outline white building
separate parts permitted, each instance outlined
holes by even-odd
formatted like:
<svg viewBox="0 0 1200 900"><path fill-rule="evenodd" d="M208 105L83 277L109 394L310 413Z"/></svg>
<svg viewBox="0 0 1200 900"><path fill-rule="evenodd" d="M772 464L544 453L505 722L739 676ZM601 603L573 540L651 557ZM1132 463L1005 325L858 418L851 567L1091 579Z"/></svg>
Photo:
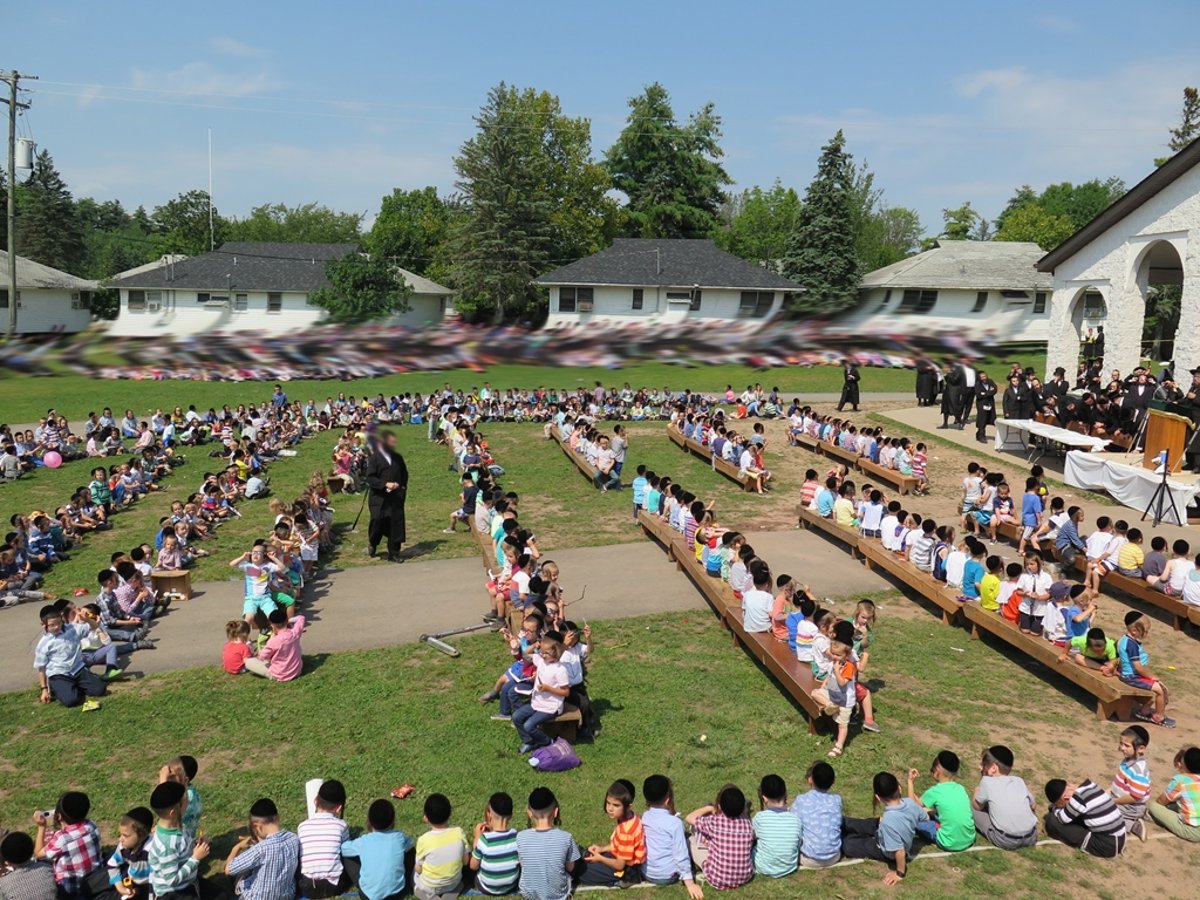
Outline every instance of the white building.
<svg viewBox="0 0 1200 900"><path fill-rule="evenodd" d="M1200 139L1184 148L1042 259L1038 268L1054 277L1047 367L1062 366L1072 373L1079 357L1081 338L1089 327L1105 326L1104 368L1131 371L1151 348L1143 342L1146 303L1153 286L1174 285L1182 288L1179 325L1174 337L1173 355L1176 374L1200 365Z"/></svg>
<svg viewBox="0 0 1200 900"><path fill-rule="evenodd" d="M98 288L97 282L83 279L18 255L16 268L17 282L17 334L48 333L73 333L86 329L92 322L91 305L92 295ZM6 251L0 252L0 324L7 319L9 301L9 258Z"/></svg>
<svg viewBox="0 0 1200 900"><path fill-rule="evenodd" d="M237 332L251 331L278 336L312 326L324 317L323 310L309 302L310 295L329 284L325 272L326 263L355 250L355 245L248 242L227 242L214 252L194 257L166 256L159 261L115 276L108 283L120 292L120 312L109 331L116 336L188 335L211 331ZM420 327L441 322L451 308L452 291L415 273L398 270L411 290L409 310L380 321L376 324Z"/></svg>
<svg viewBox="0 0 1200 900"><path fill-rule="evenodd" d="M974 341L1005 343L1045 343L1049 334L1049 302L1053 279L1034 268L1044 253L1036 243L989 241L943 241L936 243L933 248L863 276L858 306L833 322L833 329L856 334L911 334L917 330L924 334L952 333Z"/></svg>
<svg viewBox="0 0 1200 900"><path fill-rule="evenodd" d="M719 249L710 239L617 239L609 248L545 274L534 282L549 289L549 327L592 322L613 325L638 321L679 322L692 319L767 320L782 308L786 295L804 290L801 286L773 272Z"/></svg>

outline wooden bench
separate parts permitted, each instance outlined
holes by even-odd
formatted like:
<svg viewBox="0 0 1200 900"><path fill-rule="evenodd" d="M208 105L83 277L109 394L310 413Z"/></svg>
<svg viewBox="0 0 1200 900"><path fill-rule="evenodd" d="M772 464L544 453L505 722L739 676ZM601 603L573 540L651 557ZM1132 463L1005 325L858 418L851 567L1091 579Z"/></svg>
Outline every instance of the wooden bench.
<svg viewBox="0 0 1200 900"><path fill-rule="evenodd" d="M1069 661L1061 662L1062 650L1044 639L1021 633L1016 626L1002 616L987 611L975 603L962 604L962 613L971 625L972 637L978 638L981 629L1018 649L1050 670L1064 677L1094 696L1097 700L1096 713L1098 719L1105 721L1114 716L1123 721L1131 719L1134 702L1149 702L1152 696L1149 692L1126 685L1114 676L1107 676Z"/></svg>
<svg viewBox="0 0 1200 900"><path fill-rule="evenodd" d="M793 436L797 445L805 448L815 453L819 453L818 442L816 437L807 433L802 432Z"/></svg>
<svg viewBox="0 0 1200 900"><path fill-rule="evenodd" d="M684 544L684 536L672 528L666 521L643 510L638 510L638 524L646 535L651 538L662 547L668 556L676 562L677 567L682 568L680 557L687 554L688 550Z"/></svg>
<svg viewBox="0 0 1200 900"><path fill-rule="evenodd" d="M577 740L578 730L582 723L582 716L580 710L575 705L564 702L563 709L557 717L544 723L542 727L546 734L552 738L560 737L572 744Z"/></svg>
<svg viewBox="0 0 1200 900"><path fill-rule="evenodd" d="M742 649L771 674L806 713L809 733L816 734L817 722L824 713L823 707L813 698L812 693L820 686L814 677L809 663L799 661L786 643L764 633L749 633L744 629L741 608L731 608L726 618L727 625Z"/></svg>
<svg viewBox="0 0 1200 900"><path fill-rule="evenodd" d="M858 457L857 466L861 473L886 481L895 486L902 496L916 490L919 485L919 481L915 476L903 474L897 470L884 467L866 457Z"/></svg>
<svg viewBox="0 0 1200 900"><path fill-rule="evenodd" d="M953 590L906 561L898 558L875 540L864 538L859 543L858 550L867 569L876 569L889 575L893 580L934 604L942 613L943 623L950 624L962 611L963 604L958 601Z"/></svg>
<svg viewBox="0 0 1200 900"><path fill-rule="evenodd" d="M741 477L739 473L739 465L713 456L709 447L693 439L685 437L679 430L672 426L668 426L667 430L668 436L671 441L700 459L708 463L716 471L742 486L744 490L748 491L752 490L752 483L750 479Z"/></svg>
<svg viewBox="0 0 1200 900"><path fill-rule="evenodd" d="M827 457L840 460L846 463L851 470L855 469L860 458L856 452L850 451L831 443L824 441L819 441L818 444L820 452Z"/></svg>
<svg viewBox="0 0 1200 900"><path fill-rule="evenodd" d="M176 593L182 596L183 600L190 600L192 595L191 584L191 574L189 570L163 570L151 572L151 589L159 594L170 593Z"/></svg>
<svg viewBox="0 0 1200 900"><path fill-rule="evenodd" d="M857 556L860 537L857 531L838 525L834 520L822 517L816 510L801 506L797 508L798 524L805 529L814 529L819 530L828 535L835 541L844 545L849 549L852 557Z"/></svg>

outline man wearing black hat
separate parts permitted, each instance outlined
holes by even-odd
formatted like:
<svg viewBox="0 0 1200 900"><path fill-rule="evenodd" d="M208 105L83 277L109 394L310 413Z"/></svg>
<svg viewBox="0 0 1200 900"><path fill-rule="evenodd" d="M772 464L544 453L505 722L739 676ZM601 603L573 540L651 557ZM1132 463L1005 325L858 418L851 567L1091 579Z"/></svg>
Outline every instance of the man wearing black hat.
<svg viewBox="0 0 1200 900"><path fill-rule="evenodd" d="M847 404L852 405L853 411L857 412L860 400L860 375L858 366L851 358L843 359L843 375L844 383L837 409L840 413Z"/></svg>
<svg viewBox="0 0 1200 900"><path fill-rule="evenodd" d="M374 444L365 471L364 479L369 489L368 503L370 518L368 533L369 555L373 557L377 554L378 545L385 537L387 542L387 558L393 562L400 562L401 545L406 541L405 504L408 476L405 461L396 448L395 433L384 432Z"/></svg>
<svg viewBox="0 0 1200 900"><path fill-rule="evenodd" d="M271 799L261 798L251 806L249 816L249 835L243 836L233 847L225 863L225 874L238 880L238 895L245 900L288 900L295 896L296 876L300 853L300 843L295 834L281 828L277 806Z"/></svg>

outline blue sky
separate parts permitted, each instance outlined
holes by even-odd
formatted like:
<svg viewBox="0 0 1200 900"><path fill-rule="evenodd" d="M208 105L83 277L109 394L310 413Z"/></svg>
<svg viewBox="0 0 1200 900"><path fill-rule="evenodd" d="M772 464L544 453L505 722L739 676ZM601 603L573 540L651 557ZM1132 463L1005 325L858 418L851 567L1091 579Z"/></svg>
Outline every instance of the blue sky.
<svg viewBox="0 0 1200 900"><path fill-rule="evenodd" d="M1017 186L1118 175L1132 185L1146 174L1178 116L1182 86L1200 84L1200 3L1162 0L1144 11L1128 3L958 3L660 2L555 3L211 2L201 4L44 2L19 3L7 11L2 66L39 74L21 130L51 152L75 193L151 206L207 181L207 129L214 133L214 196L221 212L241 216L260 202L316 202L372 216L392 187L453 186L452 155L473 132L472 118L490 86L501 80L557 93L567 114L590 117L597 156L610 145L623 123L627 98L655 79L668 87L680 118L711 98L723 120L727 170L740 187L780 180L802 191L812 176L819 146L841 126L857 159L868 159L890 204L915 207L930 233L940 227L940 209L968 201L992 218Z"/></svg>

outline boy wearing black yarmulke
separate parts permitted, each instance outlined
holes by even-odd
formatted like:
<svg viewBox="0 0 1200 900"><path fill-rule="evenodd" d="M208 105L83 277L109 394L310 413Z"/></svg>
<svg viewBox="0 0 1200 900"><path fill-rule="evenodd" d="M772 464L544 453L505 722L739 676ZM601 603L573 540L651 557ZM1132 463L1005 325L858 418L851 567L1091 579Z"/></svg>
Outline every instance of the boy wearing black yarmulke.
<svg viewBox="0 0 1200 900"><path fill-rule="evenodd" d="M209 842L202 838L197 839L182 828L182 821L186 806L186 787L178 782L168 781L157 785L151 795L149 804L159 819L150 841L148 855L151 868L150 885L156 900L195 900L199 897L198 872L200 862L210 854Z"/></svg>

